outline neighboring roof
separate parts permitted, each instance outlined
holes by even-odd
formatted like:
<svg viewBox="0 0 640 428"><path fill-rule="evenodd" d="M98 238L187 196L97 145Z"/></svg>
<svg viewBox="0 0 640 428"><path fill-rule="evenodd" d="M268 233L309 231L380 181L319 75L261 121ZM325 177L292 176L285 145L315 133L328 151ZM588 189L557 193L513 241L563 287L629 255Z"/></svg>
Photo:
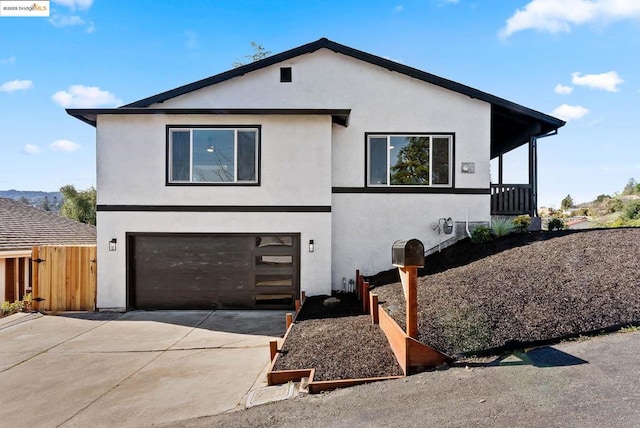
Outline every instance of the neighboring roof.
<svg viewBox="0 0 640 428"><path fill-rule="evenodd" d="M109 114L116 110L121 110L145 108L188 93L285 61L301 55L311 53L323 48L367 62L465 95L492 104L492 141L491 154L494 158L497 154L513 149L521 144L521 138L527 139L531 136L543 136L554 132L566 123L562 120L465 85L368 53L334 42L325 38L295 48L186 85L145 98L123 106L118 109L109 109ZM67 109L69 114L95 126L95 122L85 118L93 109ZM99 115L101 110L94 109Z"/></svg>
<svg viewBox="0 0 640 428"><path fill-rule="evenodd" d="M5 198L0 198L0 251L5 250L32 249L31 247L41 245L96 245L96 227L78 222L49 212L38 209L16 200Z"/></svg>

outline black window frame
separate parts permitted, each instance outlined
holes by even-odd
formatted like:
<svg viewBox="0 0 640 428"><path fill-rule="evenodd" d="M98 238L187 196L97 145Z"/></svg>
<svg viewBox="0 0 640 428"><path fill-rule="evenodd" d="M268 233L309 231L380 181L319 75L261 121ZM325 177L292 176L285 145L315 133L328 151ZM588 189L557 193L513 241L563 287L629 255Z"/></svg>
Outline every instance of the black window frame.
<svg viewBox="0 0 640 428"><path fill-rule="evenodd" d="M364 137L364 143L365 147L364 154L364 180L365 188L376 189L388 189L389 193L394 191L391 189L423 189L427 191L445 191L448 189L455 189L455 160L456 132L429 132L421 131L419 132L365 132ZM394 136L409 136L450 137L451 141L450 148L450 163L449 167L450 183L446 185L434 185L430 183L429 185L421 185L393 184L389 183L380 185L370 184L369 145L370 138L381 137L392 137Z"/></svg>
<svg viewBox="0 0 640 428"><path fill-rule="evenodd" d="M233 186L237 187L250 186L260 186L261 184L261 125L244 124L240 125L235 124L223 125L218 124L214 125L188 125L182 124L174 125L168 124L165 128L165 140L166 144L165 157L165 186L215 186ZM171 181L171 163L172 159L171 152L171 130L177 129L189 130L200 129L233 129L238 131L247 130L256 130L257 139L256 144L256 181L226 182L215 182ZM237 158L233 160L237 163Z"/></svg>

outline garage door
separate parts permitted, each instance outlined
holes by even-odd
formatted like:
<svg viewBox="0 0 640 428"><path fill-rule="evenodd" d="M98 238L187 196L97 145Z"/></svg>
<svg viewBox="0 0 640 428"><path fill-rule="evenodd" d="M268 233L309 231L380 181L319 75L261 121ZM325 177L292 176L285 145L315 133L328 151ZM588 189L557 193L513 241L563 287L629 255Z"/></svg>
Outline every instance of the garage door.
<svg viewBox="0 0 640 428"><path fill-rule="evenodd" d="M179 309L290 308L299 294L299 235L288 234L284 235L266 234L255 235L225 234L135 234L128 237L129 261L129 307L137 309Z"/></svg>

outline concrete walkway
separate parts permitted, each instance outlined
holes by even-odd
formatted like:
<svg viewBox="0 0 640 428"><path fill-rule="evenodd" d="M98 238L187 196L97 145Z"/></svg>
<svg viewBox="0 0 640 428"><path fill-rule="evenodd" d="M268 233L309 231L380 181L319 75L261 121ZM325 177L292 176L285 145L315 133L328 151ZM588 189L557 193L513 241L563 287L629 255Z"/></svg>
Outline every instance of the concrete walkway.
<svg viewBox="0 0 640 428"><path fill-rule="evenodd" d="M269 361L269 341L281 337L285 331L285 311L156 311L150 312L75 314L44 316L37 314L16 314L0 320L0 420L4 426L21 427L46 427L103 426L133 427L175 422L200 416L220 414L243 406L249 391L266 385L266 368Z"/></svg>

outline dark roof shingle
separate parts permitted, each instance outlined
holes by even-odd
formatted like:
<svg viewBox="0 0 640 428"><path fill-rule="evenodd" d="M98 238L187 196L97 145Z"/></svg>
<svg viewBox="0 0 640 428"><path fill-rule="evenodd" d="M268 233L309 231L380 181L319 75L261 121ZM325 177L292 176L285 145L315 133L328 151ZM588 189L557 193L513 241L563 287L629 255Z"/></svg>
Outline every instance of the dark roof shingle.
<svg viewBox="0 0 640 428"><path fill-rule="evenodd" d="M85 224L45 211L35 208L21 202L6 198L0 198L0 251L6 250L29 249L34 246L43 245L96 245L96 230L95 226Z"/></svg>

